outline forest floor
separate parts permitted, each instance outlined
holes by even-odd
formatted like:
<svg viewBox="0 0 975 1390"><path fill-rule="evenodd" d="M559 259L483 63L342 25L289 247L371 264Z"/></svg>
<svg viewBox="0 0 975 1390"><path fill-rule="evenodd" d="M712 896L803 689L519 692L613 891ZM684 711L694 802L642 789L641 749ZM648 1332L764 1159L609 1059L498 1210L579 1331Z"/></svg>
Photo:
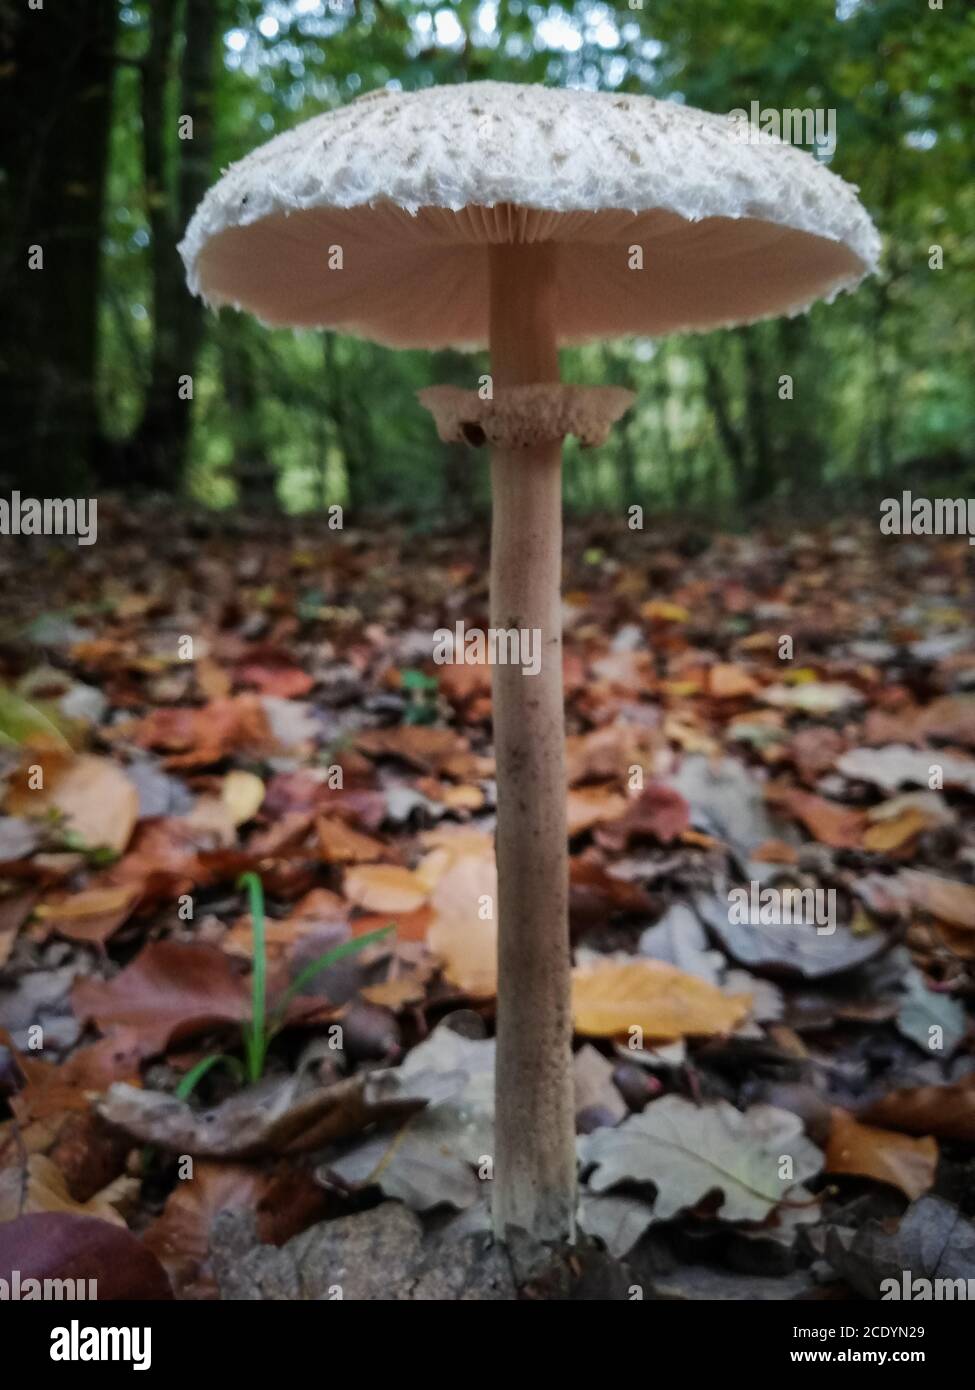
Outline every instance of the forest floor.
<svg viewBox="0 0 975 1390"><path fill-rule="evenodd" d="M485 1248L491 1159L495 931L489 667L432 662L436 629L487 626L487 525L454 535L130 512L101 507L97 545L9 540L0 557L0 1198L0 1270L34 1268L69 1272L83 1253L104 1290L154 1297L438 1298L514 1296L510 1267ZM594 1243L563 1279L528 1281L534 1296L763 1299L877 1297L885 1277L975 1277L975 649L972 549L962 540L882 538L874 528L727 535L592 522L567 527L564 590L576 1078L583 1227ZM800 921L787 922L790 887L806 890ZM269 1004L254 1004L255 959Z"/></svg>

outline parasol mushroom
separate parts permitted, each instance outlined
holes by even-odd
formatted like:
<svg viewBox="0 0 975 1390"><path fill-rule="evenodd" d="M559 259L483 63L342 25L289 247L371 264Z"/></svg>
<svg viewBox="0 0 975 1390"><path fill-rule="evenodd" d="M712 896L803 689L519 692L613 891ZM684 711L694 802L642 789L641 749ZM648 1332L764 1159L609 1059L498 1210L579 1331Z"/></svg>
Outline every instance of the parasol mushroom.
<svg viewBox="0 0 975 1390"><path fill-rule="evenodd" d="M413 92L375 91L277 137L230 168L198 207L181 246L191 288L212 304L246 308L270 325L330 327L395 347L490 347L491 391L435 387L421 393L444 438L492 445L491 626L540 632L543 657L538 675L509 664L492 667L493 710L498 789L499 963L494 1226L502 1240L516 1227L550 1243L573 1238L576 1175L572 1081L560 593L562 440L569 433L597 445L633 399L628 391L560 385L558 345L621 335L700 330L794 313L856 285L875 265L880 241L854 190L810 156L757 131L745 142L740 127L725 117L649 98L480 81Z"/></svg>

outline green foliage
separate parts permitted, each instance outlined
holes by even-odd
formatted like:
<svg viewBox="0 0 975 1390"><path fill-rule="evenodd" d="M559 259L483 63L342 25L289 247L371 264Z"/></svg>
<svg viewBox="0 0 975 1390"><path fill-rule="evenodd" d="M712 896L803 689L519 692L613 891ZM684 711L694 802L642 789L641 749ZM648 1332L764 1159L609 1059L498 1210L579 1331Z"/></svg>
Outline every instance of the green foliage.
<svg viewBox="0 0 975 1390"><path fill-rule="evenodd" d="M737 501L804 496L815 484L887 478L911 464L957 454L971 471L975 410L968 369L975 347L975 322L958 311L975 286L975 187L970 178L971 60L975 47L975 12L955 3L935 12L916 0L817 0L798 8L787 0L654 0L636 8L582 0L547 6L515 0L496 5L454 0L429 7L417 0L322 0L218 0L222 24L220 64L215 96L215 164L222 168L280 130L386 82L408 88L489 78L643 92L724 112L759 100L760 106L836 109L838 141L831 168L856 185L885 238L884 270L857 293L795 320L656 343L640 340L566 352L567 379L627 384L639 401L595 459L567 450L567 502L573 509L615 508L636 498L656 505L729 506ZM213 507L267 495L293 512L339 503L429 517L459 514L449 457L415 398L416 389L436 380L474 381L484 358L388 351L345 336L270 330L227 310L209 318L196 373L191 467L185 484ZM126 64L117 69L101 311L101 404L108 431L123 436L139 417L152 348L151 259L142 159L139 71ZM141 61L148 39L149 0L133 0L122 7L122 54ZM798 383L793 401L779 409L775 383L786 372ZM475 460L466 507L476 508L485 484ZM930 246L943 246L945 270L929 268ZM178 150L172 140L167 156L173 178Z"/></svg>
<svg viewBox="0 0 975 1390"><path fill-rule="evenodd" d="M343 959L387 937L395 928L393 924L345 942L318 957L302 969L269 1010L267 999L267 970L266 923L263 888L260 877L255 872L246 872L238 879L238 886L247 889L252 928L252 935L251 1018L240 1027L245 1062L228 1054L210 1054L194 1066L180 1081L175 1094L181 1099L187 1099L205 1075L217 1064L227 1066L239 1081L255 1084L263 1078L269 1045L283 1027L289 1003L323 970Z"/></svg>

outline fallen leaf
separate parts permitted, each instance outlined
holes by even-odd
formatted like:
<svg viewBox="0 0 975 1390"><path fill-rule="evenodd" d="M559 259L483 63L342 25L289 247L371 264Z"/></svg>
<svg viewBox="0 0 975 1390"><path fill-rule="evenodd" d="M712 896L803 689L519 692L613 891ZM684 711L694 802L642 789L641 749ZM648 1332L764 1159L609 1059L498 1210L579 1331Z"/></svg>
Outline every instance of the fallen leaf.
<svg viewBox="0 0 975 1390"><path fill-rule="evenodd" d="M902 1088L890 1092L861 1111L858 1116L861 1122L916 1135L929 1135L944 1139L975 1143L975 1074L970 1074L957 1083Z"/></svg>
<svg viewBox="0 0 975 1390"><path fill-rule="evenodd" d="M483 851L456 856L436 883L430 896L431 922L427 934L427 946L444 962L444 974L449 981L474 998L491 998L497 991L497 873L493 853Z"/></svg>
<svg viewBox="0 0 975 1390"><path fill-rule="evenodd" d="M932 1188L938 1161L938 1146L933 1138L912 1138L857 1121L845 1110L833 1108L824 1168L826 1172L871 1178L895 1186L913 1201Z"/></svg>
<svg viewBox="0 0 975 1390"><path fill-rule="evenodd" d="M72 1006L80 1022L94 1021L102 1032L132 1028L138 1035L143 1056L157 1055L171 1044L229 1024L239 1024L250 1017L250 1002L244 982L221 950L206 944L184 944L170 941L147 944L131 964L109 981L81 979L72 991Z"/></svg>
<svg viewBox="0 0 975 1390"><path fill-rule="evenodd" d="M415 871L400 866L384 864L361 864L349 867L344 874L343 891L347 900L366 911L379 914L416 911L427 901L429 888Z"/></svg>
<svg viewBox="0 0 975 1390"><path fill-rule="evenodd" d="M797 788L770 788L769 797L773 803L804 825L811 835L821 843L837 848L855 849L861 846L866 819L865 813L839 804Z"/></svg>
<svg viewBox="0 0 975 1390"><path fill-rule="evenodd" d="M154 1145L169 1152L203 1158L239 1160L310 1152L360 1131L384 1116L409 1114L423 1102L387 1096L365 1071L322 1087L307 1070L283 1078L269 1078L238 1093L215 1107L201 1111L171 1094L141 1089L122 1083L113 1084L96 1108L105 1120L140 1142Z"/></svg>
<svg viewBox="0 0 975 1390"><path fill-rule="evenodd" d="M474 1206L484 1191L477 1170L493 1151L494 1073L495 1045L493 1039L468 1039L442 1023L429 1038L412 1049L402 1065L389 1077L406 1096L428 1096L428 1104L394 1132L372 1133L317 1171L316 1176L329 1185L339 1184L353 1190L378 1185L384 1193L421 1212L443 1204L462 1210Z"/></svg>
<svg viewBox="0 0 975 1390"><path fill-rule="evenodd" d="M635 801L630 802L624 814L599 830L596 835L597 842L606 850L615 853L624 853L633 839L651 839L668 845L688 829L690 822L689 806L681 793L659 783L650 783Z"/></svg>
<svg viewBox="0 0 975 1390"><path fill-rule="evenodd" d="M928 789L932 784L932 771L936 768L940 769L942 782L934 784L960 788L975 794L975 760L936 750L921 751L904 745L891 745L880 748L857 748L844 753L836 762L837 771L849 779L867 782L887 792L893 792L904 786L913 785Z"/></svg>
<svg viewBox="0 0 975 1390"><path fill-rule="evenodd" d="M125 1226L125 1219L116 1208L120 1204L131 1204L140 1184L135 1180L123 1177L87 1202L77 1202L70 1195L63 1175L54 1163L43 1154L35 1153L28 1157L26 1174L16 1165L0 1170L0 1223L36 1213L60 1212L92 1216L116 1225Z"/></svg>
<svg viewBox="0 0 975 1390"><path fill-rule="evenodd" d="M328 863L343 864L358 864L374 862L385 857L385 848L381 842L352 828L339 818L322 816L316 821L319 849L323 860Z"/></svg>
<svg viewBox="0 0 975 1390"><path fill-rule="evenodd" d="M468 740L452 730L421 725L401 725L396 728L366 731L356 736L356 747L371 757L396 757L422 772L439 776L447 766L458 767L454 760L469 754Z"/></svg>
<svg viewBox="0 0 975 1390"><path fill-rule="evenodd" d="M761 697L765 702L777 707L815 715L829 715L863 702L863 696L858 690L844 683L811 681L791 686L780 684L769 686L762 692Z"/></svg>
<svg viewBox="0 0 975 1390"><path fill-rule="evenodd" d="M905 998L898 1011L896 1022L900 1032L927 1054L942 1057L950 1057L968 1031L968 1017L960 1000L945 992L930 988L921 972L912 966L905 980Z"/></svg>
<svg viewBox="0 0 975 1390"><path fill-rule="evenodd" d="M628 799L610 786L586 786L569 790L567 800L567 821L569 838L573 837L600 824L620 818L627 811Z"/></svg>
<svg viewBox="0 0 975 1390"><path fill-rule="evenodd" d="M43 818L55 810L63 816L65 828L80 838L86 848L108 848L120 854L127 846L139 815L139 799L137 790L119 766L109 759L92 755L82 755L70 760L56 759L45 769L44 787L32 791L25 778L18 779L7 794L7 808L17 814Z"/></svg>
<svg viewBox="0 0 975 1390"><path fill-rule="evenodd" d="M142 895L140 885L122 884L123 885L91 888L74 894L59 894L46 898L35 910L37 918L51 931L74 941L101 944L108 940L130 917Z"/></svg>
<svg viewBox="0 0 975 1390"><path fill-rule="evenodd" d="M865 1298L876 1299L891 1292L890 1280L902 1297L923 1296L914 1286L914 1281L939 1279L950 1280L975 1278L975 1224L967 1220L958 1209L939 1197L924 1196L908 1208L897 1229L892 1231L886 1222L870 1219L854 1233L846 1235L835 1228L828 1229L825 1255L830 1264ZM929 1283L926 1296L930 1299L932 1291Z"/></svg>
<svg viewBox="0 0 975 1390"><path fill-rule="evenodd" d="M758 682L742 667L729 663L717 663L708 670L708 691L711 696L720 699L733 699L755 695L760 689Z"/></svg>
<svg viewBox="0 0 975 1390"><path fill-rule="evenodd" d="M953 926L975 930L975 886L914 870L904 870L899 876L899 884L905 891L910 902L915 908Z"/></svg>
<svg viewBox="0 0 975 1390"><path fill-rule="evenodd" d="M244 824L255 816L263 803L265 792L265 786L261 778L250 772L235 769L226 775L221 786L221 799L227 808L233 825L239 826Z"/></svg>
<svg viewBox="0 0 975 1390"><path fill-rule="evenodd" d="M649 1041L669 1041L686 1036L706 1036L730 1032L749 1015L749 996L728 996L704 981L660 961L633 958L577 967L573 972L572 1004L575 1030L583 1035L607 1037L626 1036L631 1028L639 1028Z"/></svg>
<svg viewBox="0 0 975 1390"><path fill-rule="evenodd" d="M699 1105L673 1094L651 1102L641 1114L632 1115L615 1129L602 1129L577 1141L582 1164L595 1167L587 1182L592 1192L604 1192L623 1182L651 1182L658 1189L653 1211L657 1220L667 1220L718 1190L722 1196L720 1212L723 1221L761 1221L822 1168L822 1154L804 1135L800 1117L763 1103L742 1112L723 1100ZM787 1179L781 1176L786 1155L792 1159Z"/></svg>

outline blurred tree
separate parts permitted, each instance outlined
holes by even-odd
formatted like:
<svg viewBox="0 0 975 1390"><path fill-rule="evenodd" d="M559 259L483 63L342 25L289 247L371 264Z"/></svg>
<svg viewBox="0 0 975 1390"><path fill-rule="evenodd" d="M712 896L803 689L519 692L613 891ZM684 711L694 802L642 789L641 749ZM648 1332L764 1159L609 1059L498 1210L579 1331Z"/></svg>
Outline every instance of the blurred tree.
<svg viewBox="0 0 975 1390"><path fill-rule="evenodd" d="M0 260L0 295L4 304L0 360L0 477L6 486L22 481L44 496L84 484L97 435L96 367L100 248L118 10L117 0L78 0L37 9L5 0L0 10L0 97L3 103L4 176L0 183L0 209L5 230Z"/></svg>

